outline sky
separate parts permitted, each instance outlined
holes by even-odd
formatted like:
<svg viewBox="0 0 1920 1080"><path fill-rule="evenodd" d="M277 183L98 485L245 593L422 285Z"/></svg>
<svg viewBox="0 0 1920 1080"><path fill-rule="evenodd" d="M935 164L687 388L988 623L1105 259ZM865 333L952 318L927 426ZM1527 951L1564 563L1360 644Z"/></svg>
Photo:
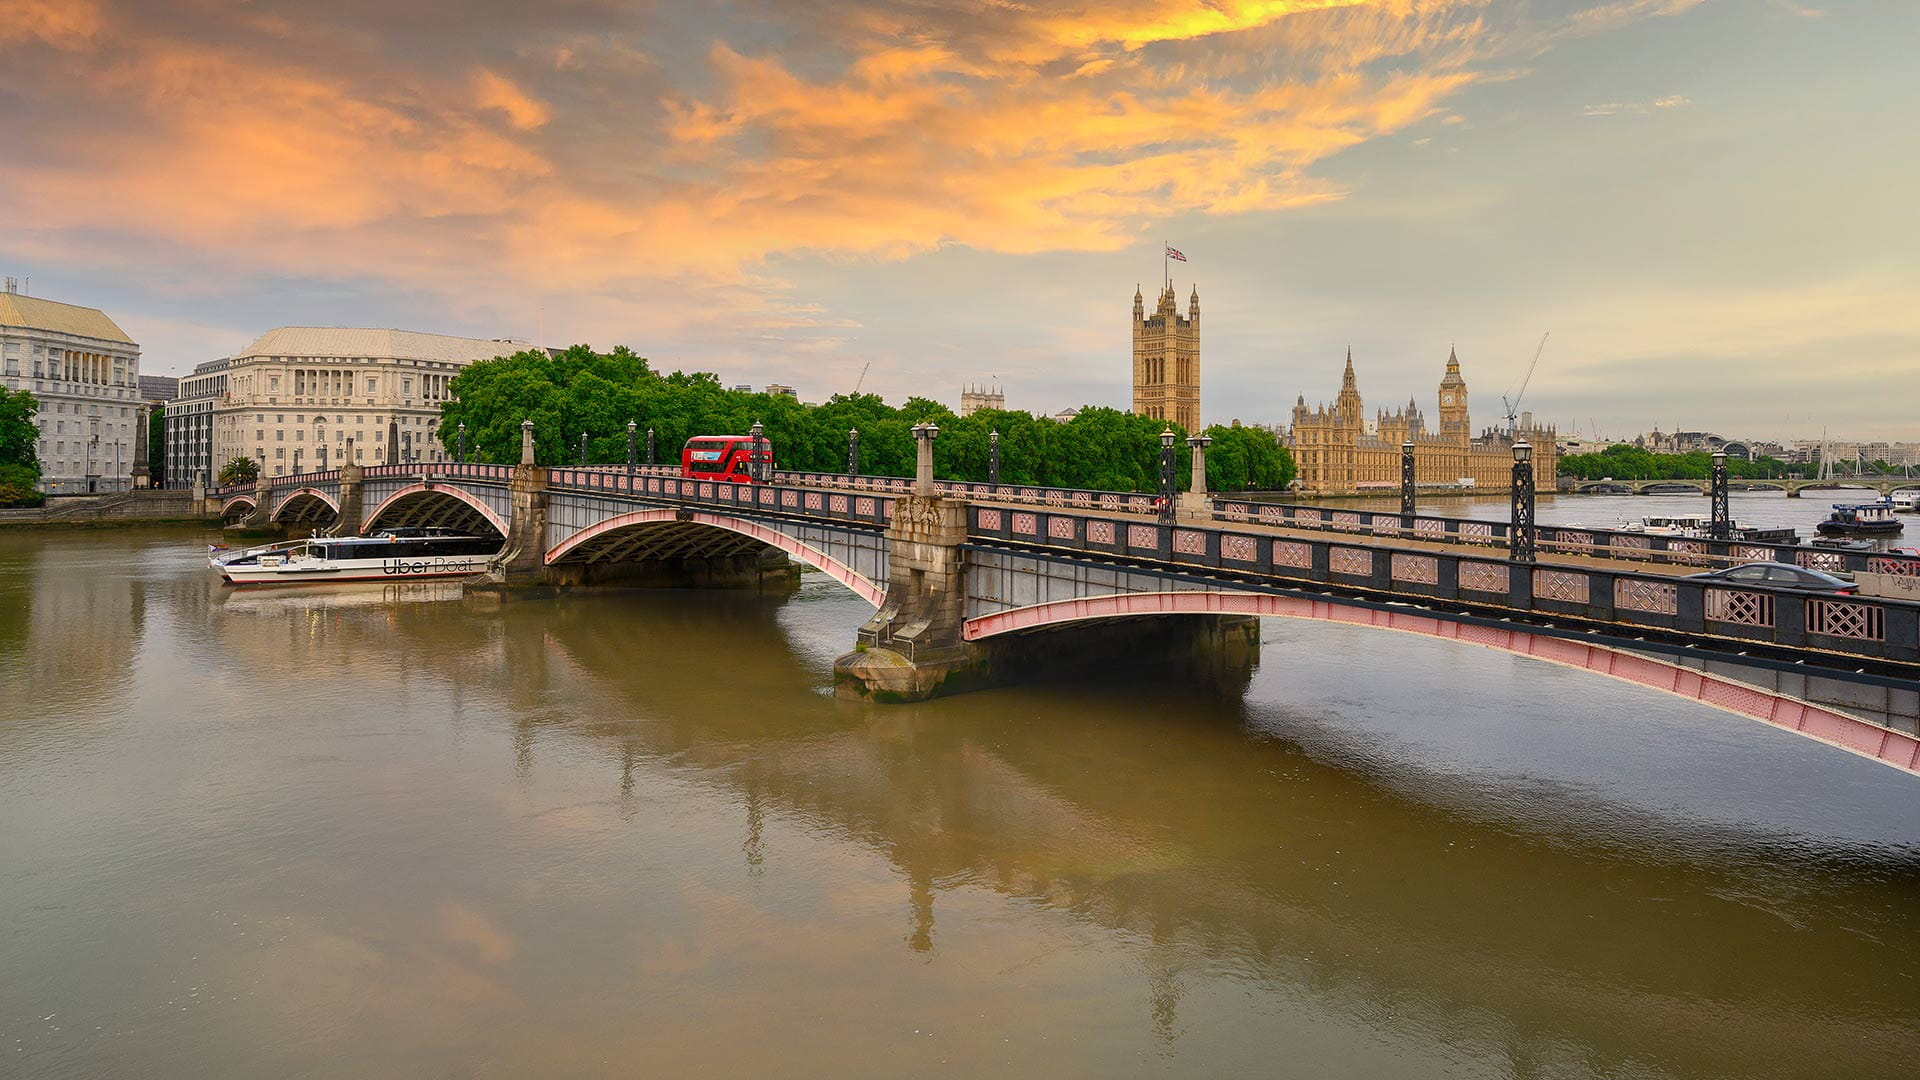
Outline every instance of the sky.
<svg viewBox="0 0 1920 1080"><path fill-rule="evenodd" d="M1332 400L1350 347L1368 410L1417 400L1430 416L1449 346L1462 358L1477 427L1495 423L1545 332L1551 334L1520 407L1568 431L1613 436L1680 427L1750 438L1920 438L1920 83L1910 53L1920 34L1920 5L1907 0L750 0L688 4L649 0L0 0L0 273L30 279L33 294L105 309L143 346L143 371L180 374L281 325L356 325L635 349L664 369L715 371L728 383L791 383L807 401L855 389L957 402L962 383L999 380L1013 409L1130 404L1131 295L1161 285L1163 243L1183 250L1174 288L1201 294L1204 421L1286 422L1295 399Z"/></svg>

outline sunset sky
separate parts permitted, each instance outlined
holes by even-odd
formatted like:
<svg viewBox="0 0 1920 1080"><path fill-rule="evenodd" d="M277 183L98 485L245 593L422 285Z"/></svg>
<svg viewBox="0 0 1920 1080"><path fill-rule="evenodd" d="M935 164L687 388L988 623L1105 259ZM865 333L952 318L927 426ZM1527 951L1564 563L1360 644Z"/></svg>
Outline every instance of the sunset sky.
<svg viewBox="0 0 1920 1080"><path fill-rule="evenodd" d="M1752 437L1840 435L1920 440L1920 3L1895 0L745 0L719 4L623 0L0 0L0 272L31 280L34 294L105 309L142 344L146 371L179 374L278 325L366 325L634 348L665 368L714 370L727 382L791 382L808 401L864 385L895 400L915 392L957 403L961 383L998 377L1016 409L1128 404L1131 294L1157 287L1163 239L1190 256L1173 270L1181 298L1198 282L1203 314L1204 419L1283 422L1297 394L1331 400L1350 344L1369 409L1417 399L1430 412L1449 344L1458 345L1479 425L1490 424L1544 330L1553 333L1525 406L1563 426L1615 435L1680 425Z"/></svg>

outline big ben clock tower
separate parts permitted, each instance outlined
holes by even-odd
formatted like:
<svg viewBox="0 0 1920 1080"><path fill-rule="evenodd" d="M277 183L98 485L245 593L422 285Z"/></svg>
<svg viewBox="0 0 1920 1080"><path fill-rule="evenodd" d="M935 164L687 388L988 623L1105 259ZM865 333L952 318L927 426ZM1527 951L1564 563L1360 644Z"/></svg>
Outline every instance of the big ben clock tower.
<svg viewBox="0 0 1920 1080"><path fill-rule="evenodd" d="M1472 438L1468 410L1468 392L1455 351L1450 348L1445 374L1439 386L1440 435L1449 441L1465 444Z"/></svg>

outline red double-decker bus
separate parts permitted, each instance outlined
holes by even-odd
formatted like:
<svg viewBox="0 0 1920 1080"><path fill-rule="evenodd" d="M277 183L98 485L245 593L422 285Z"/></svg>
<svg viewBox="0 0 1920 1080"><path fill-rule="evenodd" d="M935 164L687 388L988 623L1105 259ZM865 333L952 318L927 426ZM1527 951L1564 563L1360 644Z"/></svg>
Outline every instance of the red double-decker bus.
<svg viewBox="0 0 1920 1080"><path fill-rule="evenodd" d="M695 436L687 442L682 452L682 476L695 479L739 483L755 483L755 464L763 467L758 471L770 478L775 465L771 444L763 439L757 452L754 448L754 437L742 435Z"/></svg>

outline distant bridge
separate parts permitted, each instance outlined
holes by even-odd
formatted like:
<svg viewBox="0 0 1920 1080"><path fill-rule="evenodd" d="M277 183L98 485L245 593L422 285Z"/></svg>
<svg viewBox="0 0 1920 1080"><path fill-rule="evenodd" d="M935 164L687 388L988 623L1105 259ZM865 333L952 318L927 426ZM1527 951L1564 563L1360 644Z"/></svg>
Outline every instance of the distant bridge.
<svg viewBox="0 0 1920 1080"><path fill-rule="evenodd" d="M1808 492L1833 494L1837 499L1886 496L1901 488L1920 487L1920 479L1899 478L1848 479L1844 480L1735 478L1729 480L1729 489L1736 491L1784 491L1790 499ZM1576 493L1610 493L1639 495L1665 493L1708 493L1708 481L1703 479L1634 480L1609 478L1596 480L1562 480L1561 488Z"/></svg>
<svg viewBox="0 0 1920 1080"><path fill-rule="evenodd" d="M876 608L835 673L842 691L902 701L995 681L1020 662L1075 649L1076 634L1125 656L1127 629L1176 624L1229 634L1260 616L1329 621L1459 640L1571 666L1685 696L1920 774L1920 602L1884 597L1810 595L1684 577L1701 566L1769 559L1920 585L1920 558L1542 527L1539 563L1510 559L1505 523L1232 501L1193 502L1175 523L1156 520L1150 495L786 472L752 486L682 479L673 468L442 465L356 467L267 480L211 496L227 515L355 533L402 525L436 525L503 536L493 581L573 585L641 579L687 585L758 582L773 551L817 568Z"/></svg>

